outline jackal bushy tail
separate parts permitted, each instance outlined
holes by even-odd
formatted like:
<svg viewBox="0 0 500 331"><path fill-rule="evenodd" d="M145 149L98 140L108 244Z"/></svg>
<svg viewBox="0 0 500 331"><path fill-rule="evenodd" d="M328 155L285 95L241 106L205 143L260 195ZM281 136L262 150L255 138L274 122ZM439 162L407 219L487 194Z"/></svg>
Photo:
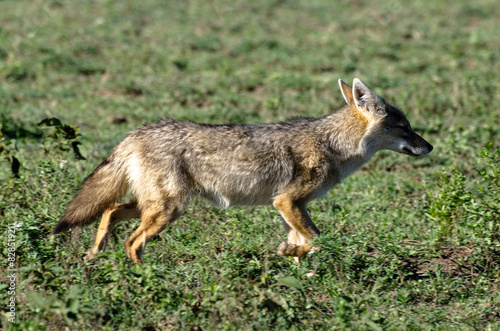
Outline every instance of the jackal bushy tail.
<svg viewBox="0 0 500 331"><path fill-rule="evenodd" d="M91 223L101 214L114 202L126 194L127 185L125 173L120 168L120 164L111 156L101 163L84 181L81 189L79 193L69 205L64 215L56 225L53 231L54 234L68 230L72 228L86 225Z"/></svg>

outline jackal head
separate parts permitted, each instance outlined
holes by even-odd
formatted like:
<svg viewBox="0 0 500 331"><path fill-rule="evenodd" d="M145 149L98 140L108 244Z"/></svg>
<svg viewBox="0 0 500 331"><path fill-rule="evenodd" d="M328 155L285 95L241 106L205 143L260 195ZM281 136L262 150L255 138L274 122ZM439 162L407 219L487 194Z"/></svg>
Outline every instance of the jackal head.
<svg viewBox="0 0 500 331"><path fill-rule="evenodd" d="M339 79L340 88L344 98L348 105L357 110L365 117L369 124L363 138L371 154L379 150L386 149L413 156L421 156L432 152L433 146L419 135L413 131L404 113L398 108L388 103L374 92L365 84L355 77L352 88L343 81Z"/></svg>

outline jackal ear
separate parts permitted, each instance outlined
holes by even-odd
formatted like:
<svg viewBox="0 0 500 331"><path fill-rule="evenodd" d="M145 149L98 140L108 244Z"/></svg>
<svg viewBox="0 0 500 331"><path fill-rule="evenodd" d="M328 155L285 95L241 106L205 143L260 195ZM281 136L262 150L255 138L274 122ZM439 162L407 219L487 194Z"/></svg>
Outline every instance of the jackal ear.
<svg viewBox="0 0 500 331"><path fill-rule="evenodd" d="M347 104L350 105L354 104L353 95L351 86L350 86L340 79L338 81L340 88L342 94Z"/></svg>
<svg viewBox="0 0 500 331"><path fill-rule="evenodd" d="M374 114L378 115L382 115L381 111L383 108L383 99L380 97L365 84L356 77L353 82L352 94L356 106L361 112L368 111Z"/></svg>

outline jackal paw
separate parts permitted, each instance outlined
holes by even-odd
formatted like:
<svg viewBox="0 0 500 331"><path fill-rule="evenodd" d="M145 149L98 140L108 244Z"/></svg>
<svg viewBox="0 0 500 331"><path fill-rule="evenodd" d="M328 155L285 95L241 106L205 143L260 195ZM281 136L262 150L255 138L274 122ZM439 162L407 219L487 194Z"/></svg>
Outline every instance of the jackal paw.
<svg viewBox="0 0 500 331"><path fill-rule="evenodd" d="M95 256L98 253L96 253L91 249L89 249L86 253L85 258L84 256L84 260L92 260Z"/></svg>
<svg viewBox="0 0 500 331"><path fill-rule="evenodd" d="M292 256L298 258L302 258L306 256L307 255L312 254L315 252L319 251L319 247L305 244L301 245L291 243L283 242L279 245L277 253L280 256ZM298 259L294 259L297 261L298 263Z"/></svg>
<svg viewBox="0 0 500 331"><path fill-rule="evenodd" d="M279 246L278 248L277 255L282 256L296 256L297 250L298 248L299 250L300 246L295 244L284 242L282 242Z"/></svg>

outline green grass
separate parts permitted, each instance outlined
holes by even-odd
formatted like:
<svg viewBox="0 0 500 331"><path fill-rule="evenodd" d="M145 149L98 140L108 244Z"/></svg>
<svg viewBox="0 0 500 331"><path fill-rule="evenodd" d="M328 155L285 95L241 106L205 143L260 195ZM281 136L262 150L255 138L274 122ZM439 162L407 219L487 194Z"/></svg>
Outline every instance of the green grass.
<svg viewBox="0 0 500 331"><path fill-rule="evenodd" d="M500 184L499 179L500 147L500 8L496 1L236 1L33 1L0 1L0 116L2 137L0 143L0 277L6 280L8 263L8 225L16 221L17 286L16 324L8 322L9 282L0 283L1 320L4 330L172 329L387 330L500 330ZM89 262L83 260L84 252L92 245L97 225L55 237L49 234L84 179L128 132L147 122L154 122L166 116L210 123L257 123L279 121L298 116L323 116L344 104L336 79L350 82L357 76L385 98L405 110L414 128L436 147L428 157L416 158L381 151L362 169L308 207L323 235L315 241L322 249L299 265L274 253L285 237L278 212L269 207L217 209L196 199L184 216L147 246L144 265L132 265L125 256L123 242L138 225L138 219L117 227L106 252ZM40 125L42 119L60 119Z"/></svg>

